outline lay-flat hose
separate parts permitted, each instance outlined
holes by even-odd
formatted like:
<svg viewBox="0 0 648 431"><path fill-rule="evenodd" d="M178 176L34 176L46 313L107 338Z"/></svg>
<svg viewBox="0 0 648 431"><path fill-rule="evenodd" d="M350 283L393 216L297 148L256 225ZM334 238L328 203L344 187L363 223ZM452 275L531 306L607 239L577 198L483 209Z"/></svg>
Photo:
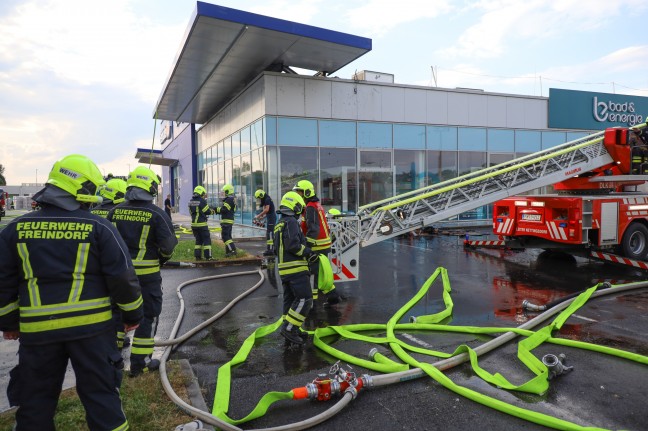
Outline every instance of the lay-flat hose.
<svg viewBox="0 0 648 431"><path fill-rule="evenodd" d="M260 286L264 280L263 273L259 270L205 277L188 281L180 285L177 289L181 304L181 308L178 318L170 336L172 339L156 344L168 346L183 342L191 336L222 316L237 302ZM178 329L184 310L184 302L180 294L180 290L187 285L198 282L212 279L258 273L263 277L255 286L237 297L221 311L210 319L181 337L173 339ZM170 353L170 348L166 348L161 361L160 370L163 386L168 396L187 413L200 419L206 423L220 427L220 429L242 431L236 426L228 423L208 413L195 408L185 403L174 393L166 375L166 361ZM275 427L259 429L253 431L282 431L306 429L328 420L349 404L353 398L352 393L346 392L342 398L325 411L311 418L295 423ZM405 371L372 376L374 386L382 386L422 377L429 373L420 368L416 368ZM539 315L515 329L516 332L523 332L538 325L569 306L577 298L563 299L560 303ZM518 335L514 332L507 332L472 350L479 356L488 352L512 340ZM462 353L455 356L429 364L424 364L426 368L433 367L439 370L446 370L467 361L470 356L466 353ZM620 293L639 288L648 287L648 282L637 282L617 286L594 292L591 297ZM502 408L490 405L490 407L518 416L515 411L525 411L514 406ZM573 428L567 423L566 427L561 429L584 429L577 425ZM463 392L461 394L475 401L480 401ZM461 388L471 392L467 388Z"/></svg>

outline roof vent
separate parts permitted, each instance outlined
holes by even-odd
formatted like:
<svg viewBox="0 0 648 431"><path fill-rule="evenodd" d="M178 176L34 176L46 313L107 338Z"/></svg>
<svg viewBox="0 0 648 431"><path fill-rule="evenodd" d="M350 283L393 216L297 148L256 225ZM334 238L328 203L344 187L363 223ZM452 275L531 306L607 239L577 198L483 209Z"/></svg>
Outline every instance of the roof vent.
<svg viewBox="0 0 648 431"><path fill-rule="evenodd" d="M373 82L394 83L394 75L392 74L385 73L373 71L364 70L355 73L352 77L353 80Z"/></svg>

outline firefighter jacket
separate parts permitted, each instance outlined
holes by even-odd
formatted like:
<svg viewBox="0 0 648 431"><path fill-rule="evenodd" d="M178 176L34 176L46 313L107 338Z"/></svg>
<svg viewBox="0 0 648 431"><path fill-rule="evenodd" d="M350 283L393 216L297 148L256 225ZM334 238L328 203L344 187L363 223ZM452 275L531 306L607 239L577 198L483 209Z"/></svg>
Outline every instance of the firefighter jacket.
<svg viewBox="0 0 648 431"><path fill-rule="evenodd" d="M216 213L221 214L221 224L234 224L234 214L236 209L236 205L235 200L233 194L225 197L221 206L215 209Z"/></svg>
<svg viewBox="0 0 648 431"><path fill-rule="evenodd" d="M106 218L110 210L116 206L112 200L105 200L99 205L91 209L91 213L97 215L101 217Z"/></svg>
<svg viewBox="0 0 648 431"><path fill-rule="evenodd" d="M273 200L266 193L260 200L260 207L263 209L266 205L269 206L269 210L266 214L266 219L268 224L272 225L276 224L276 219L277 219L275 206Z"/></svg>
<svg viewBox="0 0 648 431"><path fill-rule="evenodd" d="M280 211L282 216L274 228L274 237L275 253L277 256L277 266L281 277L304 273L308 275L309 273L308 263L306 259L312 252L306 244L306 240L300 228L299 223L292 213L284 213Z"/></svg>
<svg viewBox="0 0 648 431"><path fill-rule="evenodd" d="M314 197L307 200L306 204L304 220L302 220L301 228L307 239L309 247L314 251L324 250L330 248L332 243L328 223L327 224L326 214L317 197Z"/></svg>
<svg viewBox="0 0 648 431"><path fill-rule="evenodd" d="M208 216L215 212L210 208L205 199L198 195L194 194L190 200L188 205L191 217L191 228L202 227L206 227L207 225Z"/></svg>
<svg viewBox="0 0 648 431"><path fill-rule="evenodd" d="M161 264L165 263L172 255L174 249L178 242L171 221L163 210L152 203L153 196L141 189L135 188L128 188L126 195L126 201L116 206L109 214L107 219L115 224L129 250L137 276L159 273Z"/></svg>
<svg viewBox="0 0 648 431"><path fill-rule="evenodd" d="M112 320L111 299L120 308L124 323L137 324L143 316L140 288L126 245L113 225L108 221L80 207L70 210L43 202L43 210L14 219L0 234L0 331L20 330L21 344L40 344L64 341L89 337L114 328ZM72 201L66 205L72 207Z"/></svg>

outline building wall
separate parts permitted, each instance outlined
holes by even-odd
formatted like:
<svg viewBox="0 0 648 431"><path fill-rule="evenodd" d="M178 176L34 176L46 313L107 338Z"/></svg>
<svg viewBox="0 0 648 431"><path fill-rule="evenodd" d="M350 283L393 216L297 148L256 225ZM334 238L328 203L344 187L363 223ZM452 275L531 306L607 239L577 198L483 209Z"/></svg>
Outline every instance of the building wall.
<svg viewBox="0 0 648 431"><path fill-rule="evenodd" d="M166 167L163 169L162 188L161 196L163 197L162 203L167 194L171 194L173 203L177 211L183 214L188 214L188 210L187 203L191 197L195 181L195 165L196 161L192 150L194 143L194 133L195 129L192 124L186 127L178 128L177 132L169 143L163 150L164 157L178 160L178 164L175 168L171 168ZM172 182L174 177L171 173L172 169L176 172L178 183L177 190L174 190L174 186Z"/></svg>
<svg viewBox="0 0 648 431"><path fill-rule="evenodd" d="M265 115L386 122L531 129L546 129L548 124L547 99L542 97L491 94L473 90L457 90L407 86L387 83L343 80L266 72L262 77L265 91Z"/></svg>

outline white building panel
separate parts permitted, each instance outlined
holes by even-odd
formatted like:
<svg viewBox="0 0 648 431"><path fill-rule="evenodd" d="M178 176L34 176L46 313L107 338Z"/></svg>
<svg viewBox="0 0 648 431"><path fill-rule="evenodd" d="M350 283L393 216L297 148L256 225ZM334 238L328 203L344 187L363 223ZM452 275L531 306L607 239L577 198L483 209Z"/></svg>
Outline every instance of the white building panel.
<svg viewBox="0 0 648 431"><path fill-rule="evenodd" d="M269 74L265 74L263 78L264 82L264 89L265 107L266 115L277 115L277 77Z"/></svg>
<svg viewBox="0 0 648 431"><path fill-rule="evenodd" d="M524 118L525 114L524 105L524 99L513 97L507 97L507 105L506 109L507 121L507 127L514 128L525 128L525 123Z"/></svg>
<svg viewBox="0 0 648 431"><path fill-rule="evenodd" d="M351 82L333 81L332 84L332 92L331 96L332 100L332 110L331 117L334 119L357 120L358 116L358 105L357 84Z"/></svg>
<svg viewBox="0 0 648 431"><path fill-rule="evenodd" d="M453 92L448 92L448 102L447 106L448 118L447 124L452 125L469 125L469 95L465 93Z"/></svg>
<svg viewBox="0 0 648 431"><path fill-rule="evenodd" d="M448 93L444 91L428 90L430 91L426 91L426 123L433 124L448 124Z"/></svg>
<svg viewBox="0 0 648 431"><path fill-rule="evenodd" d="M331 102L332 84L330 80L318 79L309 79L305 81L305 113L306 117L325 118L331 118L332 113Z"/></svg>
<svg viewBox="0 0 648 431"><path fill-rule="evenodd" d="M524 99L524 104L525 110L524 115L525 119L525 123L524 127L535 129L546 129L548 122L548 99Z"/></svg>
<svg viewBox="0 0 648 431"><path fill-rule="evenodd" d="M468 126L475 126L484 127L488 125L488 111L487 96L482 94L468 94Z"/></svg>
<svg viewBox="0 0 648 431"><path fill-rule="evenodd" d="M382 95L379 86L373 85L357 85L358 107L358 120L363 121L382 121Z"/></svg>
<svg viewBox="0 0 648 431"><path fill-rule="evenodd" d="M426 90L420 89L412 89L404 88L404 114L406 122L421 123L426 123L427 119L426 100Z"/></svg>
<svg viewBox="0 0 648 431"><path fill-rule="evenodd" d="M277 80L277 115L283 116L300 117L305 116L305 80L301 77L293 77L287 74L284 78Z"/></svg>
<svg viewBox="0 0 648 431"><path fill-rule="evenodd" d="M506 114L507 104L507 98L503 96L487 96L487 123L488 127L507 127L507 118Z"/></svg>
<svg viewBox="0 0 648 431"><path fill-rule="evenodd" d="M404 100L405 102L404 88L392 86L376 86L376 88L380 90L382 94L382 112L380 121L397 122L405 122L405 111Z"/></svg>

